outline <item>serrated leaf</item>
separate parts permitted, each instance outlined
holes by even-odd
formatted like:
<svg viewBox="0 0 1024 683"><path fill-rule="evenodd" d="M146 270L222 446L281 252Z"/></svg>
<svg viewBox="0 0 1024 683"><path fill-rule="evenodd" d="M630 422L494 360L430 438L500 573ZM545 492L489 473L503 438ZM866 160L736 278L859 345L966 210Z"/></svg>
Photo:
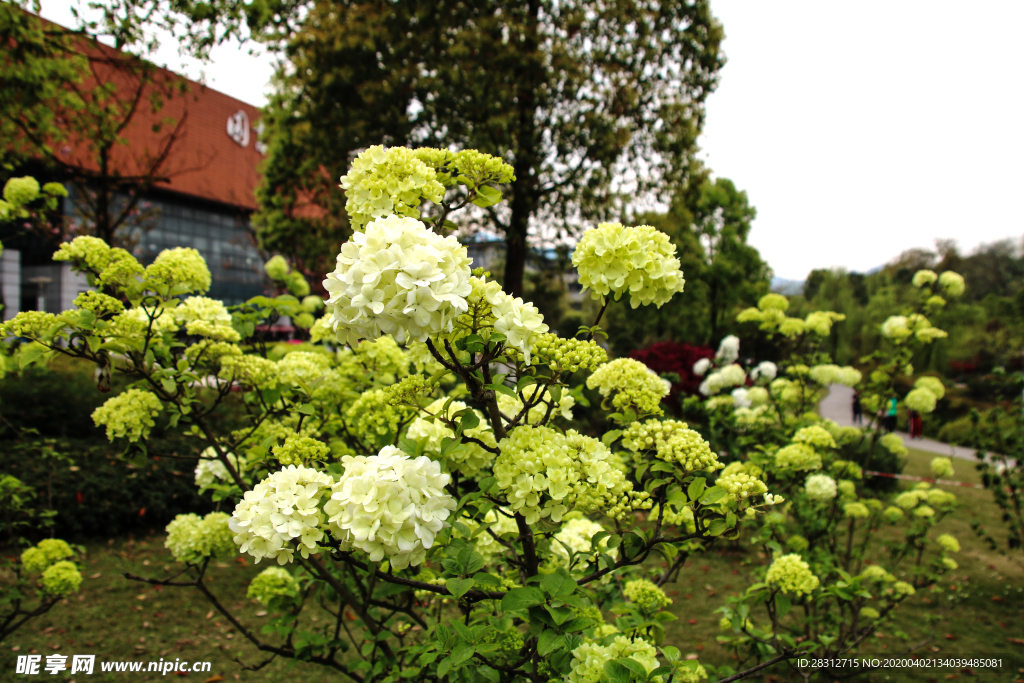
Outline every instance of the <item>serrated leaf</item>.
<svg viewBox="0 0 1024 683"><path fill-rule="evenodd" d="M632 674L631 670L624 665L621 660L608 661L604 663L604 669L605 673L608 678L609 683L627 683L631 680Z"/></svg>
<svg viewBox="0 0 1024 683"><path fill-rule="evenodd" d="M444 586L458 599L467 593L475 584L475 580L471 578L457 579L459 578L448 578Z"/></svg>
<svg viewBox="0 0 1024 683"><path fill-rule="evenodd" d="M546 656L564 645L564 638L559 634L554 631L547 629L541 633L538 638L537 651L539 655Z"/></svg>
<svg viewBox="0 0 1024 683"><path fill-rule="evenodd" d="M545 575L541 582L541 589L553 598L559 598L570 595L574 592L577 586L577 582L563 569L559 568L557 572Z"/></svg>
<svg viewBox="0 0 1024 683"><path fill-rule="evenodd" d="M512 589L502 598L501 607L503 611L514 611L526 609L540 605L545 602L545 597L542 591L536 588L530 587L523 587Z"/></svg>
<svg viewBox="0 0 1024 683"><path fill-rule="evenodd" d="M703 495L700 498L700 502L705 505L710 505L715 503L726 497L728 495L728 491L718 486L713 486L705 491Z"/></svg>

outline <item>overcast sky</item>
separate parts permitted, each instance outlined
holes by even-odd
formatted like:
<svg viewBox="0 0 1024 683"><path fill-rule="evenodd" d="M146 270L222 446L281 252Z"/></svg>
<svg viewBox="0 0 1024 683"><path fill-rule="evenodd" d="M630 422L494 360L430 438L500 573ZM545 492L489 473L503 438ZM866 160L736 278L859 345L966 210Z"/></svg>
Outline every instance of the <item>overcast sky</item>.
<svg viewBox="0 0 1024 683"><path fill-rule="evenodd" d="M712 0L713 11L725 25L727 61L718 90L709 98L701 152L716 175L730 178L748 194L758 213L750 238L780 278L803 279L812 268L836 266L863 271L881 265L911 247L931 248L936 238L954 238L966 252L983 242L1024 236L1024 214L1018 206L1024 193L1024 39L1024 3L1017 0L958 2ZM219 48L212 63L202 66L177 57L175 47L167 44L155 60L196 79L204 72L207 85L255 105L264 105L272 64L268 56L252 57L235 45ZM67 0L43 0L43 15L66 25L71 23Z"/></svg>

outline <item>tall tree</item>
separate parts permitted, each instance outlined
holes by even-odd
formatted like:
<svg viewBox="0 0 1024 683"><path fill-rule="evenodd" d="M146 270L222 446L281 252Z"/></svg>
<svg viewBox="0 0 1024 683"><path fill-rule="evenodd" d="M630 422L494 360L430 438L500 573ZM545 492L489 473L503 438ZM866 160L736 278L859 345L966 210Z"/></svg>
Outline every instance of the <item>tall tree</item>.
<svg viewBox="0 0 1024 683"><path fill-rule="evenodd" d="M478 223L504 233L506 245L505 289L521 294L529 234L542 232L549 237L577 232L587 223L622 211L631 200L653 193L668 197L686 178L704 118L704 101L716 84L724 59L719 49L723 33L706 0L560 0L263 0L259 2L175 0L161 19L163 27L186 31L197 54L229 36L259 39L286 57L277 77L277 92L268 109L270 152L259 220L267 244L306 243L309 233L338 242L346 237L348 227L338 210L340 202L327 192L355 150L380 143L476 148L500 156L516 170L507 209L489 210ZM159 0L106 0L108 24L126 32L135 17L152 17ZM308 270L323 267L300 248Z"/></svg>
<svg viewBox="0 0 1024 683"><path fill-rule="evenodd" d="M189 169L173 168L169 161L172 149L181 138L188 111L184 109L176 119L162 113L167 100L184 95L187 82L134 55L101 44L83 30L70 30L39 18L17 4L0 3L0 141L0 159L8 169L28 163L45 165L45 173L72 185L76 216L68 227L79 234L92 234L118 246L132 246L145 222L145 196L159 183ZM145 144L140 144L138 127L145 125Z"/></svg>

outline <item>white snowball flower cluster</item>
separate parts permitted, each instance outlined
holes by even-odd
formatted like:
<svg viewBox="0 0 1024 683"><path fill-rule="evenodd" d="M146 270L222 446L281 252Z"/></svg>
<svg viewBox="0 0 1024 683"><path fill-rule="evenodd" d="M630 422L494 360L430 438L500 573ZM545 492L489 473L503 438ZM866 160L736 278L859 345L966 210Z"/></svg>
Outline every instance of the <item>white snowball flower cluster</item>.
<svg viewBox="0 0 1024 683"><path fill-rule="evenodd" d="M327 489L333 482L329 475L307 467L292 465L270 475L245 494L236 507L228 525L235 533L234 542L240 546L240 552L247 552L259 561L264 558L275 559L282 565L291 562L297 549L304 558L317 552L317 543L325 537L321 529L323 518L320 505Z"/></svg>
<svg viewBox="0 0 1024 683"><path fill-rule="evenodd" d="M739 350L740 342L739 338L734 335L729 335L722 339L715 357L720 366L725 366L734 363L739 357Z"/></svg>
<svg viewBox="0 0 1024 683"><path fill-rule="evenodd" d="M530 525L545 517L557 522L574 507L585 513L599 509L610 517L620 518L629 510L650 506L648 493L632 491L632 485L614 465L612 454L603 443L570 429L564 434L548 427L519 426L499 443L500 453L492 467L498 485L504 492L510 510L523 515Z"/></svg>
<svg viewBox="0 0 1024 683"><path fill-rule="evenodd" d="M466 250L454 236L443 237L431 231L421 221L392 215L374 220L343 245L337 259L337 267L323 282L330 295L327 304L331 313L330 322L339 340L354 345L361 339L375 339L389 333L401 344L408 340L425 341L429 335L452 330L452 318L469 309L465 297L472 292L470 262Z"/></svg>
<svg viewBox="0 0 1024 683"><path fill-rule="evenodd" d="M512 296L499 289L492 289L488 294L488 302L491 306L491 312L495 319L493 325L495 331L506 335L506 344L517 349L523 354L526 363L530 363L532 347L536 344L542 334L548 332L549 326L543 322L543 317L533 304L524 302L521 298Z"/></svg>
<svg viewBox="0 0 1024 683"><path fill-rule="evenodd" d="M574 553L592 553L592 538L597 534L605 530L600 524L584 517L567 520L562 528L554 537L555 541L551 544L552 558L557 565L568 567L570 558L566 546ZM617 559L617 549L607 549L607 538L604 538L593 551L592 555L596 557L598 553L605 552L614 559ZM594 557L589 560L593 561Z"/></svg>
<svg viewBox="0 0 1024 683"><path fill-rule="evenodd" d="M451 477L441 472L439 463L423 456L412 459L394 446L386 446L375 456L343 456L344 475L333 485L331 499L324 508L335 536L344 543L368 553L371 561L378 562L387 558L394 570L422 564L427 550L432 547L436 536L447 524L447 520L457 503L444 489Z"/></svg>
<svg viewBox="0 0 1024 683"><path fill-rule="evenodd" d="M809 498L821 502L826 502L832 500L837 496L838 488L836 481L830 476L823 474L816 474L808 477L805 483L805 492Z"/></svg>
<svg viewBox="0 0 1024 683"><path fill-rule="evenodd" d="M742 367L736 364L729 364L713 372L706 377L699 387L699 391L706 396L717 394L724 389L745 384L747 376Z"/></svg>
<svg viewBox="0 0 1024 683"><path fill-rule="evenodd" d="M217 458L215 450L212 446L204 450L195 469L195 483L198 488L203 489L208 487L219 481L231 482L232 480L227 469L222 461ZM240 468L239 457L234 453L228 453L227 458L237 472L245 467Z"/></svg>
<svg viewBox="0 0 1024 683"><path fill-rule="evenodd" d="M750 398L748 389L741 387L740 388L734 389L731 395L735 407L740 408L750 408L752 402Z"/></svg>
<svg viewBox="0 0 1024 683"><path fill-rule="evenodd" d="M770 361L762 361L749 373L751 381L767 384L776 378L778 370L777 365Z"/></svg>
<svg viewBox="0 0 1024 683"><path fill-rule="evenodd" d="M667 235L650 226L625 227L617 223L601 223L598 228L586 231L573 253L572 261L579 274L579 281L584 290L592 290L594 299L601 300L613 293L616 300L628 291L632 308L653 303L659 307L671 299L674 294L683 291L684 281L675 247Z"/></svg>
<svg viewBox="0 0 1024 683"><path fill-rule="evenodd" d="M709 358L701 358L694 364L692 369L694 374L697 376L703 376L711 367L712 363Z"/></svg>
<svg viewBox="0 0 1024 683"><path fill-rule="evenodd" d="M446 458L450 464L450 469L459 471L465 476L474 477L495 458L494 454L475 443L465 442L462 446ZM443 438L454 438L454 432L441 421L419 417L410 424L406 436L412 440L426 439L426 449L439 460ZM454 414L467 408L466 404L460 401L451 401L447 413L441 414L447 399L441 398L426 406L425 411L431 415L451 419ZM481 440L489 446L495 447L496 443L493 432L486 426L483 414L479 411L473 410L480 421L478 426L465 432L467 436Z"/></svg>
<svg viewBox="0 0 1024 683"><path fill-rule="evenodd" d="M913 334L908 324L908 320L906 316L890 316L882 325L882 335L895 341L899 341L905 339Z"/></svg>

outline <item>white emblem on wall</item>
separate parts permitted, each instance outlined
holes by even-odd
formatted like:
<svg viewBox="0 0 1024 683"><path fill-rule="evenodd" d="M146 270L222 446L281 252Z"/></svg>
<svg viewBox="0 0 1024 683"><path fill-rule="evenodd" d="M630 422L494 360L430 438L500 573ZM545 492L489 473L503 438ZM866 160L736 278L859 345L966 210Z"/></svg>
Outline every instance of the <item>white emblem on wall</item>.
<svg viewBox="0 0 1024 683"><path fill-rule="evenodd" d="M244 111L240 110L228 118L226 130L229 137L242 147L248 147L250 136L250 126L247 114Z"/></svg>

